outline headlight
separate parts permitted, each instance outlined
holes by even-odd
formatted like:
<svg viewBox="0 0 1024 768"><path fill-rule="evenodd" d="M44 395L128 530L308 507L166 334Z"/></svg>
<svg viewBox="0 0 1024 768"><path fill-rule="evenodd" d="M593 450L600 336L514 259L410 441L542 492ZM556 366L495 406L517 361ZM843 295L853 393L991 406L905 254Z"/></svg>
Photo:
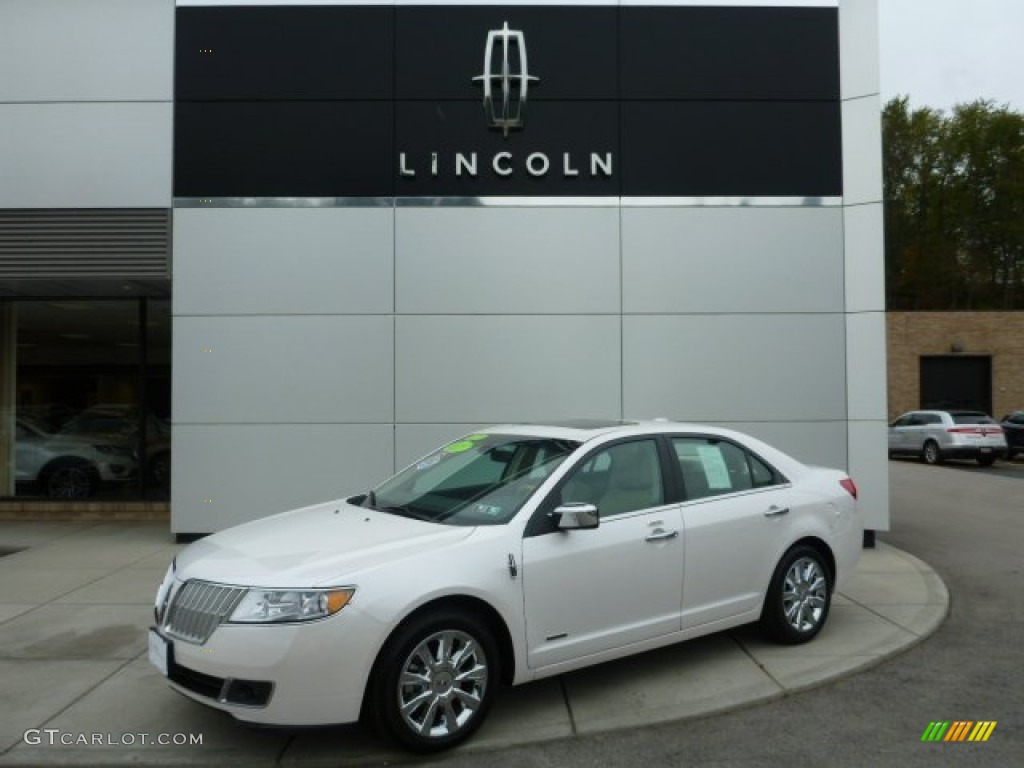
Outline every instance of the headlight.
<svg viewBox="0 0 1024 768"><path fill-rule="evenodd" d="M176 557L168 568L156 595L154 613L157 626L161 623L165 614L174 579L176 567Z"/></svg>
<svg viewBox="0 0 1024 768"><path fill-rule="evenodd" d="M232 613L229 622L240 623L269 623L294 622L320 619L335 614L347 605L355 592L355 588L298 590L278 590L255 588L249 591Z"/></svg>

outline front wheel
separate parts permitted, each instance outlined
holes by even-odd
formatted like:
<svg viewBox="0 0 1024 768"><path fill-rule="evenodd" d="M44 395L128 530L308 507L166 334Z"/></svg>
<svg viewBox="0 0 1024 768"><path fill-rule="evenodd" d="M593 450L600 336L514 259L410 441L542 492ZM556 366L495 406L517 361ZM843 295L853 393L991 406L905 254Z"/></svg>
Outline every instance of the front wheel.
<svg viewBox="0 0 1024 768"><path fill-rule="evenodd" d="M769 586L761 616L762 629L775 641L785 644L797 644L807 642L817 635L824 625L829 613L832 589L831 575L820 552L811 546L801 545L790 550L777 565Z"/></svg>
<svg viewBox="0 0 1024 768"><path fill-rule="evenodd" d="M476 619L462 613L452 613L420 617L399 630L389 641L379 660L370 684L370 709L378 725L405 748L420 753L432 752L452 747L462 742L480 727L490 708L500 676L497 646L488 628Z"/></svg>
<svg viewBox="0 0 1024 768"><path fill-rule="evenodd" d="M938 444L934 441L930 440L925 443L923 450L923 458L926 464L933 465L940 464L942 459Z"/></svg>
<svg viewBox="0 0 1024 768"><path fill-rule="evenodd" d="M46 471L43 483L47 494L51 498L77 500L89 498L95 493L98 485L98 477L96 472L87 461L75 459L68 459L57 462Z"/></svg>

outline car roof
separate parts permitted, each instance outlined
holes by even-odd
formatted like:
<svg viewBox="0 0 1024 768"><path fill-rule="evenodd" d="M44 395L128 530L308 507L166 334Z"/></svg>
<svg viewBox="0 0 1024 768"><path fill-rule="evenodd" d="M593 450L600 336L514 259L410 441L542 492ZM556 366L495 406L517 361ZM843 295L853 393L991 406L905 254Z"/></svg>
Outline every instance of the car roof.
<svg viewBox="0 0 1024 768"><path fill-rule="evenodd" d="M680 432L718 435L728 437L749 439L749 437L726 429L707 425L673 421L668 419L636 420L600 420L580 419L578 420L552 421L532 423L500 424L480 430L480 432L495 434L526 435L578 441L583 442L606 436L626 436L656 433L676 433Z"/></svg>
<svg viewBox="0 0 1024 768"><path fill-rule="evenodd" d="M900 417L916 414L935 414L942 415L944 414L960 416L983 416L987 418L989 415L982 411L969 409L916 409L918 410L908 411Z"/></svg>

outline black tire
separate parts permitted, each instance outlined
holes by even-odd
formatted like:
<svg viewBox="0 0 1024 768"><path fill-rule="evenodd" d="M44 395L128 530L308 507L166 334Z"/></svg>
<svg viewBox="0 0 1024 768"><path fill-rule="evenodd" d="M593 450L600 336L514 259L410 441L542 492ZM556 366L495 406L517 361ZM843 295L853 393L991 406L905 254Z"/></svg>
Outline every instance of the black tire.
<svg viewBox="0 0 1024 768"><path fill-rule="evenodd" d="M429 753L453 747L470 737L484 721L493 702L501 676L498 647L488 627L476 618L461 612L449 610L416 617L398 629L387 642L378 659L368 686L367 713L384 733L408 750L419 753Z"/></svg>
<svg viewBox="0 0 1024 768"><path fill-rule="evenodd" d="M939 465L942 461L942 456L938 444L933 440L929 440L925 442L922 451L922 459L926 464L933 465Z"/></svg>
<svg viewBox="0 0 1024 768"><path fill-rule="evenodd" d="M93 466L83 459L74 459L69 458L55 461L47 467L41 478L43 487L48 497L63 499L85 499L94 495L99 485L99 479L98 474Z"/></svg>
<svg viewBox="0 0 1024 768"><path fill-rule="evenodd" d="M986 455L981 455L979 454L976 458L978 464L985 467L992 466L996 459L995 455L990 454Z"/></svg>
<svg viewBox="0 0 1024 768"><path fill-rule="evenodd" d="M771 579L761 615L761 627L770 639L780 643L790 645L803 643L812 639L820 632L828 617L833 587L833 577L825 559L816 548L806 545L798 545L789 550L778 563Z"/></svg>

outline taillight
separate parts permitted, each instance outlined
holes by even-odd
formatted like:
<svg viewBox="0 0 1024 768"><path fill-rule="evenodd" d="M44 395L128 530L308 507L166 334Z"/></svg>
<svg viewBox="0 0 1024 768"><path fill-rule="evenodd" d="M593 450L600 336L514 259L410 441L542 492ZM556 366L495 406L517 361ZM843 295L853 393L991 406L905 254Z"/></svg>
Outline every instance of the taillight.
<svg viewBox="0 0 1024 768"><path fill-rule="evenodd" d="M854 481L850 478L845 478L840 481L840 485L856 500L858 496L858 490Z"/></svg>

